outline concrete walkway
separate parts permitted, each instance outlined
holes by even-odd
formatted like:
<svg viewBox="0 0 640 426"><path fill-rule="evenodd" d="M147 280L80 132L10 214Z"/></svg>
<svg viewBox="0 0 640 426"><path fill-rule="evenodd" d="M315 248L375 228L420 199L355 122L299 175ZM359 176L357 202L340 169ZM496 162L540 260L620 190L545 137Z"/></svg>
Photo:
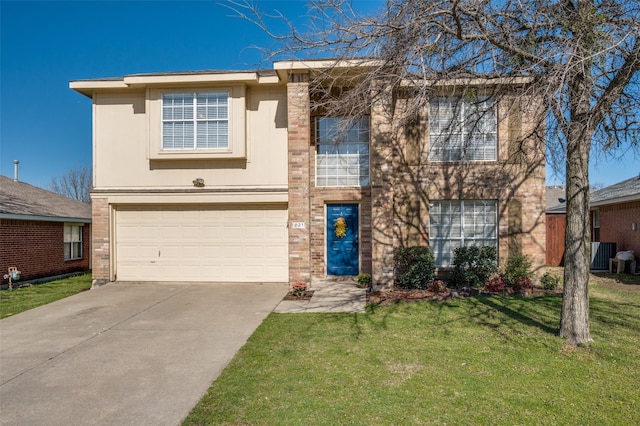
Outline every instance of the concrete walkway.
<svg viewBox="0 0 640 426"><path fill-rule="evenodd" d="M227 284L113 283L4 319L0 321L0 424L8 425L175 425L181 422L255 329L282 299L288 290L288 284Z"/></svg>
<svg viewBox="0 0 640 426"><path fill-rule="evenodd" d="M284 300L279 303L274 312L279 313L336 313L340 312L353 313L360 313L365 312L366 298L366 289L357 288L354 283L332 282L320 282L313 284L312 289L315 292L310 300L292 301Z"/></svg>

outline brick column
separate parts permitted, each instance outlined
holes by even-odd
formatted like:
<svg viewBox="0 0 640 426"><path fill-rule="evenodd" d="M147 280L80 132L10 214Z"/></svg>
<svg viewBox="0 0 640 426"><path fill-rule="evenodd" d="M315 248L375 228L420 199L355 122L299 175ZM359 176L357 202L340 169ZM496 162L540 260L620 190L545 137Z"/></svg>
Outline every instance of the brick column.
<svg viewBox="0 0 640 426"><path fill-rule="evenodd" d="M308 75L301 73L295 73L290 75L287 88L288 126L288 196L289 264L289 282L302 281L310 283L311 275L310 240L311 225L310 214L309 162L310 130L310 105Z"/></svg>
<svg viewBox="0 0 640 426"><path fill-rule="evenodd" d="M371 200L372 252L372 280L374 285L378 287L384 286L388 287L393 286L393 246L394 238L393 219L394 205L392 128L388 118L391 98L391 90L387 89L385 93L387 99L378 102L371 107Z"/></svg>
<svg viewBox="0 0 640 426"><path fill-rule="evenodd" d="M109 206L107 198L92 198L92 236L91 240L92 246L92 285L97 286L105 284L110 281L110 259Z"/></svg>

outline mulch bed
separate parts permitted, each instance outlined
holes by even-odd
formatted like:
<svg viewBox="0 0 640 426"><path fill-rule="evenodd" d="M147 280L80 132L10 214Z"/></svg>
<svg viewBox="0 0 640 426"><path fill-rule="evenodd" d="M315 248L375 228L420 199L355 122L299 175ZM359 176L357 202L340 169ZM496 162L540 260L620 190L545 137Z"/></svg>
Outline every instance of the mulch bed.
<svg viewBox="0 0 640 426"><path fill-rule="evenodd" d="M309 290L301 293L288 292L286 296L282 299L285 300L302 301L306 300L310 300L314 292L313 290Z"/></svg>
<svg viewBox="0 0 640 426"><path fill-rule="evenodd" d="M442 301L453 298L449 289L445 292L435 292L427 290L409 290L395 289L387 291L376 291L367 293L367 304L372 304L384 306L401 302L434 301ZM481 292L478 290L472 289L467 291L455 290L456 297L485 296L501 295L504 293L493 293ZM547 295L562 295L562 290L554 290L548 291L540 289L535 289L528 295L532 297ZM508 291L503 295L513 295L513 293Z"/></svg>
<svg viewBox="0 0 640 426"><path fill-rule="evenodd" d="M385 306L403 301L408 302L413 302L426 300L433 301L441 301L452 298L449 291L440 293L426 290L405 290L395 289L397 290L381 291L376 291L367 293L367 304L372 304Z"/></svg>

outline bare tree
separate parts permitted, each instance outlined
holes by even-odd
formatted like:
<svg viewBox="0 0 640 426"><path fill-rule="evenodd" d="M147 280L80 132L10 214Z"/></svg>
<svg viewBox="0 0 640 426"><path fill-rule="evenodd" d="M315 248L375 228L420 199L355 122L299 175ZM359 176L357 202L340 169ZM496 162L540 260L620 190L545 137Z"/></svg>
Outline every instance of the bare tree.
<svg viewBox="0 0 640 426"><path fill-rule="evenodd" d="M87 203L91 203L90 194L92 187L92 175L91 171L87 166L71 168L67 173L59 177L53 177L48 188L53 192L66 196L73 199Z"/></svg>
<svg viewBox="0 0 640 426"><path fill-rule="evenodd" d="M589 171L590 152L637 146L640 99L639 81L640 57L640 6L637 0L387 0L381 10L364 15L354 8L349 0L325 0L310 3L309 26L302 31L278 13L265 14L248 1L232 1L228 4L236 15L254 22L281 43L278 50L268 52L271 58L295 59L328 56L337 60L361 58L363 67L351 90L338 99L332 98L331 79L337 74L331 70L312 77L312 87L318 88L315 99L326 112L349 110L354 116L370 107L376 96L374 83L384 81L386 87L413 87L412 104L404 118L396 116L396 122L403 126L417 110L429 105L434 86L443 81L455 81L459 89L467 88L474 78L527 79L520 96L542 99L546 112L540 116L537 129L546 131L547 151L559 167L565 170L567 193L567 214L564 294L559 334L574 345L591 341L588 317L588 283L590 258ZM288 24L288 33L272 33L271 17L280 19ZM497 88L492 95L497 98L508 95Z"/></svg>

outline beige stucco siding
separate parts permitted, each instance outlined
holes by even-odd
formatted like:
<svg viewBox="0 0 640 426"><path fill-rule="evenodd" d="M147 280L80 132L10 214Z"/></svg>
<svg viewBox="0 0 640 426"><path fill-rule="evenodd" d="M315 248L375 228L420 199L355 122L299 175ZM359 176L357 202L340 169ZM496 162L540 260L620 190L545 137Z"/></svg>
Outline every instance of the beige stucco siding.
<svg viewBox="0 0 640 426"><path fill-rule="evenodd" d="M130 91L122 93L94 93L94 99L93 140L94 188L125 186L134 186L134 183L142 181L142 175L148 167L143 167L146 154L145 146L143 142L146 137L146 129L144 109L145 105L145 91L135 92Z"/></svg>
<svg viewBox="0 0 640 426"><path fill-rule="evenodd" d="M207 188L256 188L287 187L287 140L286 117L286 94L283 88L272 86L267 88L248 87L245 92L246 114L244 118L246 129L245 137L246 149L246 158L200 159L196 156L191 159L151 159L149 155L149 135L158 135L161 123L149 115L146 90L107 93L99 92L94 94L94 182L96 190L113 189L170 189L193 188L193 179L202 178Z"/></svg>

